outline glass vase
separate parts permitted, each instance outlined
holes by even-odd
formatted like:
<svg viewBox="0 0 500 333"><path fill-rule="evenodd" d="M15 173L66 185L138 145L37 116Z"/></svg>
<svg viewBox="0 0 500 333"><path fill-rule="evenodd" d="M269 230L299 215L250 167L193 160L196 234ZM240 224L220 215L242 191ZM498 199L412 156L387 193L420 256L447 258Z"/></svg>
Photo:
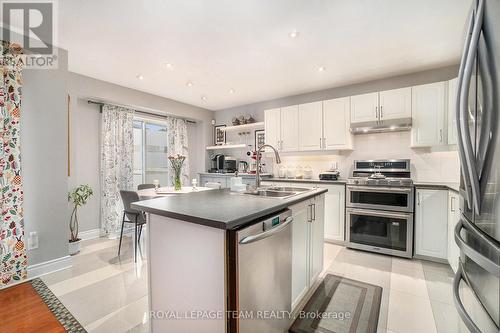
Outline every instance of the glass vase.
<svg viewBox="0 0 500 333"><path fill-rule="evenodd" d="M175 172L174 181L174 190L176 191L180 191L182 188L181 178L181 174L180 170Z"/></svg>

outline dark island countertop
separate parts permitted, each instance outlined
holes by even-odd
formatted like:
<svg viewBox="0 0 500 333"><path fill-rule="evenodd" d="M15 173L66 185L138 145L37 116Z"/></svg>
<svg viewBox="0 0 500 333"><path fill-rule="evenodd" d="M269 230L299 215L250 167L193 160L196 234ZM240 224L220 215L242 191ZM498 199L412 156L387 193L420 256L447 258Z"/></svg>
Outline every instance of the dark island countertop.
<svg viewBox="0 0 500 333"><path fill-rule="evenodd" d="M228 230L237 229L250 223L255 220L280 211L292 205L311 198L326 192L328 190L316 188L316 189L295 195L285 199L279 198L260 197L241 193L230 192L228 189L222 190L215 190L182 194L174 194L169 196L133 203L131 207L148 213L163 216L216 228Z"/></svg>

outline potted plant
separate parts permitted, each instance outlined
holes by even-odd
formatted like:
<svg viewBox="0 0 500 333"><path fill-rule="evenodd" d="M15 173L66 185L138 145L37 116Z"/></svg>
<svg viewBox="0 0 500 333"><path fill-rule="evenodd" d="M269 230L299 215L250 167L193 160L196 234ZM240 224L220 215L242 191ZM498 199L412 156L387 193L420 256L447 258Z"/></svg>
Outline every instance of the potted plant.
<svg viewBox="0 0 500 333"><path fill-rule="evenodd" d="M70 229L69 250L69 254L73 255L80 252L80 243L81 239L78 236L79 229L78 218L78 208L86 204L88 199L93 195L93 189L88 185L80 185L68 194L68 201L74 205L71 215L70 220Z"/></svg>

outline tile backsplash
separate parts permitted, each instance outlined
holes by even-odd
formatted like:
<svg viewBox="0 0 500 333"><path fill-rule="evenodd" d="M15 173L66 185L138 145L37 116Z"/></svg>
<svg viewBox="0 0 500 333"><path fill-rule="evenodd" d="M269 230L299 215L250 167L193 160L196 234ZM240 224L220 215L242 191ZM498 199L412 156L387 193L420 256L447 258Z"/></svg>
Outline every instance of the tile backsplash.
<svg viewBox="0 0 500 333"><path fill-rule="evenodd" d="M311 167L313 171L313 177L318 178L319 173L330 168L333 163L337 163L342 177L347 179L352 173L354 159L387 159L410 158L412 177L415 181L459 182L459 157L455 147L445 147L439 150L426 148L410 148L411 135L409 131L405 132L378 133L358 135L354 136L354 150L325 153L321 152L299 153L285 153L281 154L282 164L288 167ZM273 174L278 175L277 165L273 164Z"/></svg>

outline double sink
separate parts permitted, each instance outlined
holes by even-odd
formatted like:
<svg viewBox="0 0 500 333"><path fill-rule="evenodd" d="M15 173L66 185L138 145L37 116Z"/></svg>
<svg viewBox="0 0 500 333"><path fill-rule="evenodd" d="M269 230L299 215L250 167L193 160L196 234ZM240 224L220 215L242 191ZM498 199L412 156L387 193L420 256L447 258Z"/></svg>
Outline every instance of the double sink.
<svg viewBox="0 0 500 333"><path fill-rule="evenodd" d="M310 188L290 187L283 187L273 186L271 187L261 188L254 190L244 192L244 194L262 197L280 198L284 199L304 192L311 190Z"/></svg>

